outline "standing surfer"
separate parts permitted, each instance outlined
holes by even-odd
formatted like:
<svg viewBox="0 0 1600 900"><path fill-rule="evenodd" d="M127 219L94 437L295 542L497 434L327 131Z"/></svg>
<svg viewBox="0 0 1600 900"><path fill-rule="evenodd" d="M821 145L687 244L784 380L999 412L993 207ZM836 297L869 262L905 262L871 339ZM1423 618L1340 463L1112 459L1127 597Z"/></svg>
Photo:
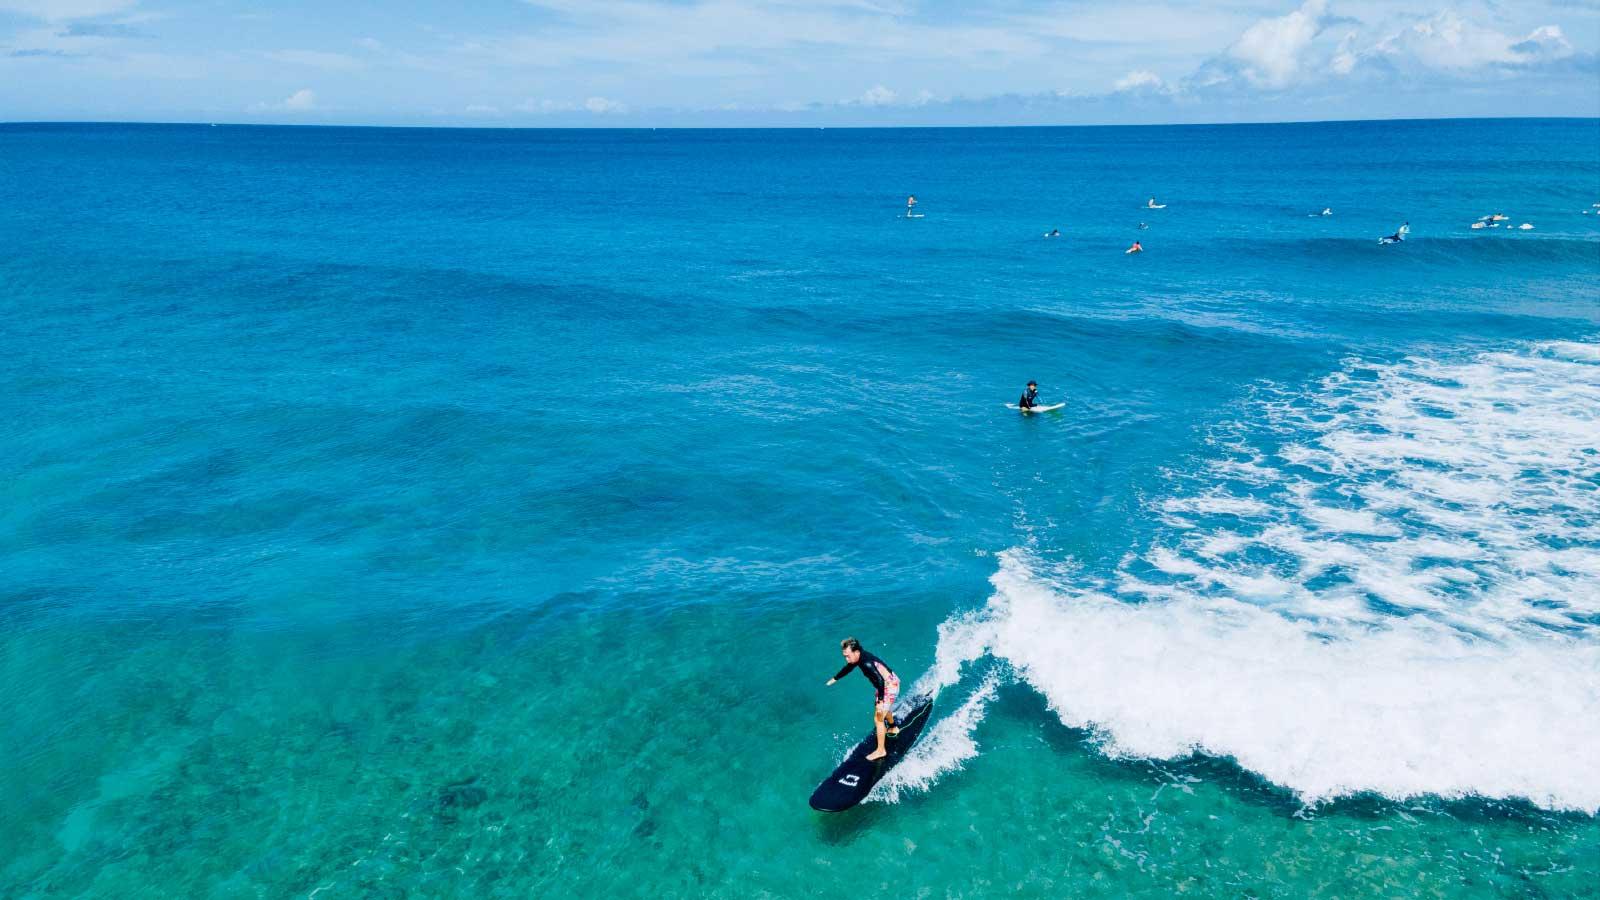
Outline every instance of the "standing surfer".
<svg viewBox="0 0 1600 900"><path fill-rule="evenodd" d="M847 664L826 684L832 685L858 667L862 673L874 686L876 696L874 713L877 742L877 749L865 758L871 762L886 756L885 735L898 733L898 728L893 727L893 709L900 685L898 678L886 663L869 652L863 650L858 640L850 636L841 642L842 655Z"/></svg>
<svg viewBox="0 0 1600 900"><path fill-rule="evenodd" d="M914 217L914 209L917 203L915 195L908 196L906 207L906 217Z"/></svg>

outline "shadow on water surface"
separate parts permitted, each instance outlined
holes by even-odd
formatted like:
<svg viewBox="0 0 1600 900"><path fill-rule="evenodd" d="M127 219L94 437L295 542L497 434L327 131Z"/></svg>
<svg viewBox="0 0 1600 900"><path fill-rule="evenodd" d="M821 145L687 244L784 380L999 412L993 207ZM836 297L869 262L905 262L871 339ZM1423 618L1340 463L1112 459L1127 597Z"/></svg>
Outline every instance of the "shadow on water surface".
<svg viewBox="0 0 1600 900"><path fill-rule="evenodd" d="M831 846L841 846L848 845L870 830L890 820L900 812L897 806L878 802L866 802L846 811L835 813L811 811L810 815L815 819L818 838L824 843Z"/></svg>

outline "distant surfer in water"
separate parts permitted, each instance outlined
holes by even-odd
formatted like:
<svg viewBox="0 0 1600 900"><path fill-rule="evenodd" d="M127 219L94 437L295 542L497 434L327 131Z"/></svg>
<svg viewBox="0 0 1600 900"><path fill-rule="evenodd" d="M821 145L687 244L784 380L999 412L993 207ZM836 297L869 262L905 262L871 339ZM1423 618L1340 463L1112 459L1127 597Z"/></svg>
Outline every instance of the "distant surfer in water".
<svg viewBox="0 0 1600 900"><path fill-rule="evenodd" d="M1142 244L1136 240L1129 249L1124 252L1127 254L1138 253L1143 252Z"/></svg>
<svg viewBox="0 0 1600 900"><path fill-rule="evenodd" d="M897 734L899 730L894 724L893 709L900 686L899 679L888 665L871 653L863 650L859 641L854 636L841 641L841 652L847 664L826 683L829 687L858 667L874 687L876 694L874 719L876 728L877 749L867 756L866 760L878 760L886 755L885 740L887 735Z"/></svg>
<svg viewBox="0 0 1600 900"><path fill-rule="evenodd" d="M1156 201L1157 200L1153 196L1148 199L1147 204L1147 208L1153 209L1160 208Z"/></svg>
<svg viewBox="0 0 1600 900"><path fill-rule="evenodd" d="M1409 222L1402 224L1393 235L1387 236L1380 239L1380 243L1395 243L1402 242L1409 233Z"/></svg>
<svg viewBox="0 0 1600 900"><path fill-rule="evenodd" d="M1044 234L1044 236L1048 238L1059 237L1061 233L1060 233L1059 229L1052 229L1051 231Z"/></svg>
<svg viewBox="0 0 1600 900"><path fill-rule="evenodd" d="M1037 384L1035 381L1029 381L1024 392L1019 399L1018 404L1019 408L1025 410L1031 409L1038 404L1037 395L1038 395Z"/></svg>

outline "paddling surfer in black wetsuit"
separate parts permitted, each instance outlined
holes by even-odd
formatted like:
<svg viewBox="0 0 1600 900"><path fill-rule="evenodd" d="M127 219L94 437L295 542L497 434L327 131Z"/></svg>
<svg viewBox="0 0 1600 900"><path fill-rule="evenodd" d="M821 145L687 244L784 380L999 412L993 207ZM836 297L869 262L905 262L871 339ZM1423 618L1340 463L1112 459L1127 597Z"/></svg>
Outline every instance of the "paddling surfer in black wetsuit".
<svg viewBox="0 0 1600 900"><path fill-rule="evenodd" d="M1019 399L1018 404L1019 408L1026 410L1038 405L1037 394L1038 396L1037 384L1034 380L1027 383L1026 390Z"/></svg>
<svg viewBox="0 0 1600 900"><path fill-rule="evenodd" d="M873 684L876 694L874 715L877 741L877 749L865 758L870 761L881 759L886 755L885 740L887 734L897 734L899 729L893 726L893 709L900 686L899 679L888 665L874 655L862 649L859 641L852 637L841 641L841 648L846 664L826 685L832 685L856 668Z"/></svg>

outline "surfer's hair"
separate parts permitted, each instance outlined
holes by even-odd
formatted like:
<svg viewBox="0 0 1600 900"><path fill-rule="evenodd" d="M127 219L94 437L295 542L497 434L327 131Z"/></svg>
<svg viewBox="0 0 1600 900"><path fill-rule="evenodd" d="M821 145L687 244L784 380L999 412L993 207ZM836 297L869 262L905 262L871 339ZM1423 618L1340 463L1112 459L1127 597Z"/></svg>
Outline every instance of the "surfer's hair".
<svg viewBox="0 0 1600 900"><path fill-rule="evenodd" d="M849 637L841 641L841 648L847 650L857 652L861 652L861 645L858 639L853 637Z"/></svg>

